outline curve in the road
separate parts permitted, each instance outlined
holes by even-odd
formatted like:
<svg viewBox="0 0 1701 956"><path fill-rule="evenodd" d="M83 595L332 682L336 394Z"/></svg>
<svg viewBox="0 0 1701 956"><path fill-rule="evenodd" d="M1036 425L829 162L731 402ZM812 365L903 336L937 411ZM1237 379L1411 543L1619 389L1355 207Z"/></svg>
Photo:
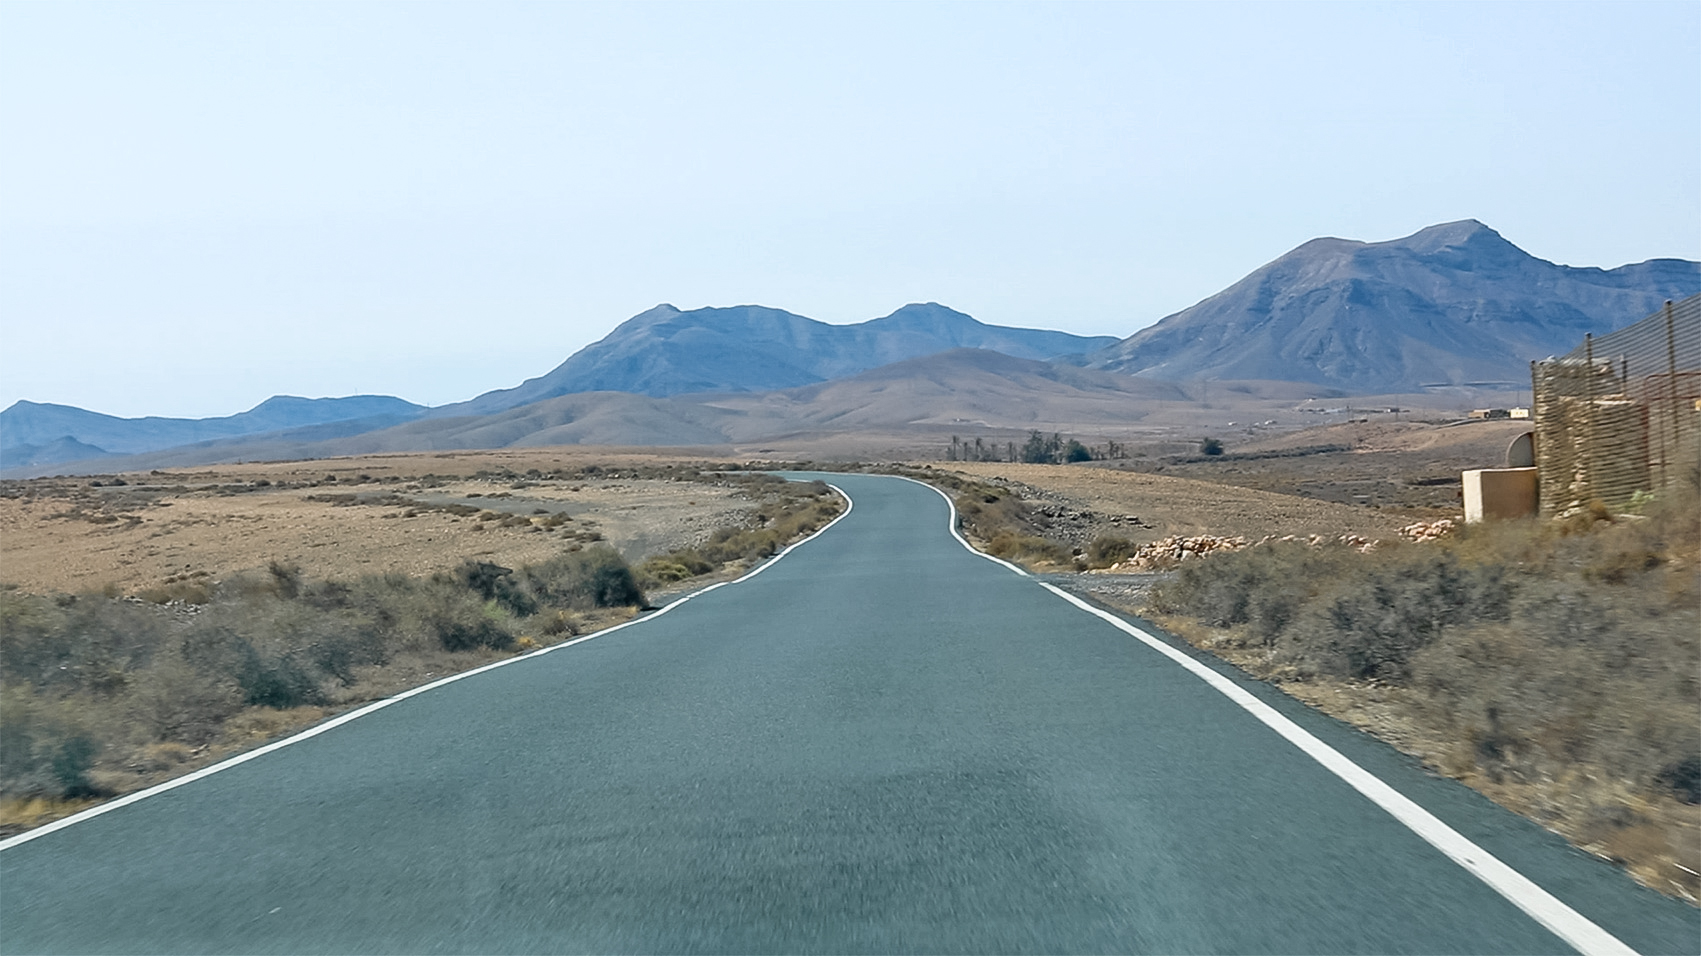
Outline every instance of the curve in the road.
<svg viewBox="0 0 1701 956"><path fill-rule="evenodd" d="M948 498L891 477L830 475L857 503L827 531L746 577L592 640L443 681L193 780L9 846L0 857L0 949L9 952L1557 952L1567 941L1405 825L1344 774L1292 746L1296 728L1593 922L1641 951L1696 952L1697 911L1632 884L1623 874L1383 745L1148 629L1050 595L959 546ZM1272 723L1201 671L1215 675L1282 719Z"/></svg>

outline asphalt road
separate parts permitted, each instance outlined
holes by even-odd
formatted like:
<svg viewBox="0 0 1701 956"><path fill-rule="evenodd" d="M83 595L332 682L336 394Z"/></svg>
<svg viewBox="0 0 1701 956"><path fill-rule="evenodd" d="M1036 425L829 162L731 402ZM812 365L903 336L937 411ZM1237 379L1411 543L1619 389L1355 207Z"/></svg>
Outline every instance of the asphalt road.
<svg viewBox="0 0 1701 956"><path fill-rule="evenodd" d="M0 852L0 947L6 952L1273 952L1566 953L1562 940L1199 676L1031 580L964 550L947 532L947 503L929 488L887 477L832 476L856 501L851 515L752 578L703 594L635 626L428 691L240 765ZM1239 684L1625 943L1647 953L1701 951L1701 912L1642 889L1614 870L1367 738L1246 681Z"/></svg>

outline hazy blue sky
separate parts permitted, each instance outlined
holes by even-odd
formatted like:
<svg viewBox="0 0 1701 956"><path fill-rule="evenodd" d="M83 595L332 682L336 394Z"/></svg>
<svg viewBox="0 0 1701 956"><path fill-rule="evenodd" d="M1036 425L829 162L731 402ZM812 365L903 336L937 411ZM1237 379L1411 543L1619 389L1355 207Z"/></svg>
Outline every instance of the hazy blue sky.
<svg viewBox="0 0 1701 956"><path fill-rule="evenodd" d="M629 316L665 300L682 308L760 302L838 324L880 316L910 301L940 301L989 322L1123 336L1212 294L1299 243L1322 234L1380 241L1449 219L1479 218L1537 257L1605 268L1655 257L1701 258L1701 3L1192 5L145 3L118 4L0 3L0 407L22 397L120 414L211 415L241 411L272 394L385 393L439 405L543 373Z"/></svg>

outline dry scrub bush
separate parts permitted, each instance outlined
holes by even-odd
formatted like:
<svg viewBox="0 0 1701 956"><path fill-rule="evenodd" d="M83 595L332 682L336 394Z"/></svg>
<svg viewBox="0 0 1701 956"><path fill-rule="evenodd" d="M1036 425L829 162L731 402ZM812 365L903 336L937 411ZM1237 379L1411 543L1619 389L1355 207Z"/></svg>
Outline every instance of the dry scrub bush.
<svg viewBox="0 0 1701 956"><path fill-rule="evenodd" d="M1218 639L1249 652L1252 668L1266 676L1292 680L1327 679L1395 688L1392 700L1424 739L1444 742L1430 756L1445 772L1489 787L1589 846L1636 845L1658 821L1689 820L1665 831L1694 844L1701 778L1701 510L1693 498L1653 505L1647 518L1612 516L1599 509L1562 522L1503 522L1465 528L1454 539L1386 547L1372 554L1276 542L1191 564L1154 592L1154 609L1195 618L1222 631ZM1651 884L1701 889L1681 868L1701 869L1701 849L1674 838L1661 862L1631 861Z"/></svg>
<svg viewBox="0 0 1701 956"><path fill-rule="evenodd" d="M1045 537L1046 524L1031 512L1018 496L999 487L955 476L927 473L927 479L956 490L953 500L957 510L959 523L965 532L982 542L983 550L992 555L1033 567L1042 566L1076 567L1074 556L1068 548Z"/></svg>
<svg viewBox="0 0 1701 956"><path fill-rule="evenodd" d="M99 747L89 727L90 715L70 701L41 697L26 685L9 691L0 701L0 760L6 768L7 779L20 791L51 793L67 799L75 799L101 795L88 776Z"/></svg>
<svg viewBox="0 0 1701 956"><path fill-rule="evenodd" d="M1214 628L1248 626L1241 633L1254 645L1270 647L1304 607L1312 603L1348 569L1364 559L1346 548L1313 548L1302 542L1273 541L1252 549L1215 555L1208 560L1184 565L1175 578L1156 589L1152 598L1160 610L1196 617Z"/></svg>
<svg viewBox="0 0 1701 956"><path fill-rule="evenodd" d="M843 502L823 481L789 482L772 475L741 475L742 483L766 497L751 517L751 527L719 529L702 545L650 557L639 566L636 579L645 587L657 587L709 573L735 561L748 565L773 556L792 542L809 535L828 524L843 511Z"/></svg>
<svg viewBox="0 0 1701 956"><path fill-rule="evenodd" d="M1133 557L1140 547L1133 541L1120 536L1110 535L1101 535L1093 540L1088 547L1086 555L1087 567L1095 569L1107 568Z"/></svg>
<svg viewBox="0 0 1701 956"><path fill-rule="evenodd" d="M985 549L990 555L1031 566L1044 565L1060 565L1073 567L1073 557L1068 549L1057 543L1036 535L1025 535L1013 532L1001 532L993 537L987 544Z"/></svg>
<svg viewBox="0 0 1701 956"><path fill-rule="evenodd" d="M525 588L539 607L552 607L577 610L643 604L645 598L633 572L613 548L606 545L597 545L582 551L563 554L537 565L522 568L521 577Z"/></svg>
<svg viewBox="0 0 1701 956"><path fill-rule="evenodd" d="M457 573L418 579L392 573L344 582L307 580L297 568L274 563L264 572L235 577L219 586L210 603L198 610L93 595L44 597L0 590L0 797L76 799L111 792L101 781L124 779L134 786L175 748L201 748L230 737L237 722L281 729L290 722L259 719L259 714L336 703L374 669L402 661L436 661L440 656L514 649L520 620L542 613L541 634L573 634L578 611L643 603L631 571L615 550L601 545L514 570L470 562Z"/></svg>
<svg viewBox="0 0 1701 956"><path fill-rule="evenodd" d="M213 597L213 591L210 581L198 580L173 580L161 585L143 589L137 593L137 597L150 603L161 604L176 602L187 604L202 605L209 603Z"/></svg>
<svg viewBox="0 0 1701 956"><path fill-rule="evenodd" d="M1596 523L1591 527L1513 523L1468 530L1455 541L1389 547L1370 555L1277 542L1190 565L1153 594L1157 609L1192 616L1216 628L1235 628L1242 647L1267 646L1274 670L1301 679L1320 676L1417 688L1480 744L1475 764L1486 774L1511 773L1514 753L1565 762L1586 750L1598 751L1591 761L1653 788L1687 759L1701 760L1701 728L1696 720L1701 639L1693 518L1667 514L1666 519Z"/></svg>

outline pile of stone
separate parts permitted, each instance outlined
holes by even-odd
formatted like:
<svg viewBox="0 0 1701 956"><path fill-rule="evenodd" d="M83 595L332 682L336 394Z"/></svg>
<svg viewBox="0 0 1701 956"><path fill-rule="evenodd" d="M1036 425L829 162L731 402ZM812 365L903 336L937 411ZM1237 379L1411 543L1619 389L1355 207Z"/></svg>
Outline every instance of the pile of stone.
<svg viewBox="0 0 1701 956"><path fill-rule="evenodd" d="M1333 538L1322 534L1312 534L1308 536L1286 535L1281 536L1269 535L1258 541L1260 545L1272 542L1301 542L1313 547L1322 547L1328 545L1338 545L1351 548L1361 553L1367 554L1376 550L1380 545L1381 541L1350 533L1344 533Z"/></svg>
<svg viewBox="0 0 1701 956"><path fill-rule="evenodd" d="M1104 569L1100 573L1132 573L1170 570L1189 560L1214 553L1238 551L1253 545L1241 536L1228 537L1204 534L1192 536L1171 536L1140 547L1132 557ZM1378 549L1383 542L1352 533L1345 533L1335 536L1322 534L1300 535L1268 535L1257 541L1256 546L1276 542L1298 542L1314 547L1337 546L1347 547L1363 554L1370 554ZM1442 518L1434 521L1421 521L1401 528L1403 538L1419 542L1433 541L1454 531L1457 525L1453 519Z"/></svg>
<svg viewBox="0 0 1701 956"><path fill-rule="evenodd" d="M1433 521L1420 521L1406 526L1401 529L1401 535L1412 541L1421 542L1431 541L1444 536L1455 530L1456 524L1452 519L1443 518Z"/></svg>
<svg viewBox="0 0 1701 956"><path fill-rule="evenodd" d="M1141 546L1131 557L1104 570L1108 573L1129 573L1168 570L1186 561L1212 553L1241 550L1249 546L1245 537L1233 536L1197 535L1193 536L1172 536Z"/></svg>

